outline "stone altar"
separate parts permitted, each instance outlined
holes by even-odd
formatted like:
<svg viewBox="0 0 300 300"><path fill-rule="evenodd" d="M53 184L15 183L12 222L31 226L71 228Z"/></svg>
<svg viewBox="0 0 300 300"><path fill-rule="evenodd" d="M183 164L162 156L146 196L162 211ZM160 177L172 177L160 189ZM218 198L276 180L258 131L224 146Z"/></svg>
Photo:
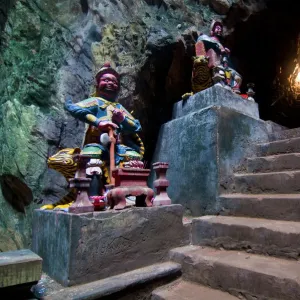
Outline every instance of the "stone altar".
<svg viewBox="0 0 300 300"><path fill-rule="evenodd" d="M183 100L174 104L173 119L161 126L153 161L168 161L169 165L168 176L170 183L168 193L173 203L182 204L187 212L194 216L206 214L217 214L221 209L218 198L219 194L232 192L232 181L233 173L240 170L235 169L242 164L245 157L251 157L254 153L253 144L268 141L268 135L275 127L259 118L258 106L256 102L249 101L220 86L213 86L192 96L187 100ZM155 172L151 173L149 183L153 182Z"/></svg>
<svg viewBox="0 0 300 300"><path fill-rule="evenodd" d="M142 207L120 211L109 211L78 214L74 214L57 211L48 211L38 210L34 211L33 226L33 240L32 249L43 258L43 270L54 279L65 286L69 286L88 282L108 277L166 260L169 250L180 245L185 245L189 243L189 229L182 224L183 210L182 205L171 205L150 208Z"/></svg>

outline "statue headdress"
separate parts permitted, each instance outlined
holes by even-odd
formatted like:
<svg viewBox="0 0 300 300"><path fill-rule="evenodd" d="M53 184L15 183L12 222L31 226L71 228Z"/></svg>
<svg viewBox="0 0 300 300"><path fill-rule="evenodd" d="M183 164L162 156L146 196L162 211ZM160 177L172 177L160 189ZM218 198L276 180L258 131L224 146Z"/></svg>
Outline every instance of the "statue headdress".
<svg viewBox="0 0 300 300"><path fill-rule="evenodd" d="M119 83L119 87L120 85L120 75L116 70L112 68L109 62L106 62L98 71L95 76L96 81L98 84L100 77L104 74L113 74L117 79Z"/></svg>
<svg viewBox="0 0 300 300"><path fill-rule="evenodd" d="M213 20L210 27L210 34L213 35L215 27L218 25L222 27L223 29L224 27L224 26L222 22L223 21L217 20Z"/></svg>

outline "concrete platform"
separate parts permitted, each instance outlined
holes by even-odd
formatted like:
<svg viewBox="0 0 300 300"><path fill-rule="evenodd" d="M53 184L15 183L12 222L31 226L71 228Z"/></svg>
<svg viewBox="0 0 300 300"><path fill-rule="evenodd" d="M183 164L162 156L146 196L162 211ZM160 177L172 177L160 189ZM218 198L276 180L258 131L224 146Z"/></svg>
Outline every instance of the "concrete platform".
<svg viewBox="0 0 300 300"><path fill-rule="evenodd" d="M256 218L263 218L276 220L295 221L300 221L300 194L241 194L224 194L219 196L219 200L221 209L219 213L222 215L240 216L244 216Z"/></svg>
<svg viewBox="0 0 300 300"><path fill-rule="evenodd" d="M238 300L239 298L233 296L225 292L209 288L205 286L182 280L177 280L177 281L165 286L159 288L153 291L152 294L151 300Z"/></svg>
<svg viewBox="0 0 300 300"><path fill-rule="evenodd" d="M236 296L242 295L247 299L270 299L291 300L300 299L300 263L295 261L245 253L236 251L224 251L202 246L188 246L170 250L170 256L173 261L182 264L182 270L184 278L210 287L227 291Z"/></svg>
<svg viewBox="0 0 300 300"><path fill-rule="evenodd" d="M188 114L183 117L175 119L163 125L161 128L153 161L167 161L170 165L166 176L170 182L168 193L174 203L182 204L185 208L187 212L194 216L217 213L219 206L217 201L219 193L231 191L234 181L234 173L243 163L246 157L251 157L256 155L255 148L255 144L264 141L268 140L268 133L266 125L264 121L253 118L229 108L225 107L214 106L192 113ZM153 181L154 175L152 172L152 178L149 183Z"/></svg>
<svg viewBox="0 0 300 300"><path fill-rule="evenodd" d="M166 206L147 208L135 208L117 211L96 212L76 215L62 212L35 210L33 221L33 238L32 249L44 259L43 270L54 279L65 286L69 286L94 281L167 260L168 251L172 248L189 243L189 229L182 224L183 213L183 207L179 205Z"/></svg>
<svg viewBox="0 0 300 300"><path fill-rule="evenodd" d="M42 258L37 255L27 248L22 250L10 251L0 253L0 288L8 287L17 285L26 284L33 284L37 282L41 278L42 272Z"/></svg>
<svg viewBox="0 0 300 300"><path fill-rule="evenodd" d="M192 245L198 245L211 246L219 249L220 247L231 250L242 250L248 253L253 253L298 259L300 251L300 222L280 221L252 218L239 217L221 216L206 216L193 219L192 228Z"/></svg>

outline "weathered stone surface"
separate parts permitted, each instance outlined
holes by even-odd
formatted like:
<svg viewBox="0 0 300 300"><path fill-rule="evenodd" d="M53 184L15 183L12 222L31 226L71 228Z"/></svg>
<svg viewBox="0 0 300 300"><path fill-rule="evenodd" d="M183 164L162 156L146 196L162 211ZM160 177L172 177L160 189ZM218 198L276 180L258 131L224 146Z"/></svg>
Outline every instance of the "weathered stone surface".
<svg viewBox="0 0 300 300"><path fill-rule="evenodd" d="M299 170L300 168L300 153L292 153L290 154L282 154L263 157L249 158L247 160L247 171L250 172L268 172L272 171L277 172L275 171L295 170Z"/></svg>
<svg viewBox="0 0 300 300"><path fill-rule="evenodd" d="M262 173L236 174L234 175L235 191L239 193L252 193L254 194L271 193L275 194L280 193L284 194L291 193L300 193L300 171L283 171L281 172Z"/></svg>
<svg viewBox="0 0 300 300"><path fill-rule="evenodd" d="M178 245L183 245L189 243L189 233L187 228L182 224L183 208L179 204L161 207L151 208L138 208L126 210L119 212L99 212L76 215L49 211L35 210L33 224L33 250L44 259L43 270L59 282L66 286L87 282L104 278L148 265L165 260L168 250Z"/></svg>
<svg viewBox="0 0 300 300"><path fill-rule="evenodd" d="M169 169L167 175L170 185L168 189L168 194L172 200L172 203L180 203L185 207L186 211L195 216L206 214L214 214L219 210L217 200L218 193L224 191L228 192L232 190L233 182L233 174L237 167L242 164L245 158L255 155L255 149L254 144L260 141L268 140L268 133L264 122L245 115L227 107L213 106L200 110L175 119L163 125L161 128L156 150L154 155L153 162L161 161L165 161L169 163ZM213 98L209 100L213 104Z"/></svg>
<svg viewBox="0 0 300 300"><path fill-rule="evenodd" d="M220 86L212 86L212 87L194 95L187 100L182 100L174 104L173 109L173 119L179 118L184 116L188 114L199 110L204 109L210 106L220 106L229 108L237 111L241 113L254 118L259 119L259 114L258 107L257 103L245 100L238 95Z"/></svg>
<svg viewBox="0 0 300 300"><path fill-rule="evenodd" d="M294 153L292 152L299 153L300 151L300 138L296 137L294 138L288 139L275 141L268 143L264 143L257 145L257 155L259 156L263 156L276 154L283 153Z"/></svg>
<svg viewBox="0 0 300 300"><path fill-rule="evenodd" d="M225 194L219 196L220 206L220 215L245 216L257 218L263 218L277 220L296 221L300 221L300 194L230 194L224 195Z"/></svg>
<svg viewBox="0 0 300 300"><path fill-rule="evenodd" d="M245 253L234 251L222 251L210 248L204 248L200 246L187 246L181 248L173 249L170 253L172 260L182 264L182 270L184 278L205 285L227 291L236 296L243 297L247 299L274 299L289 300L300 299L300 278L299 280L300 265L294 261Z"/></svg>
<svg viewBox="0 0 300 300"><path fill-rule="evenodd" d="M166 286L157 289L152 292L151 300L185 300L183 299L190 300L215 300L219 299L226 300L236 300L239 299L227 293L207 287L186 281L182 280L181 279Z"/></svg>
<svg viewBox="0 0 300 300"><path fill-rule="evenodd" d="M300 251L300 246L298 242L300 237L300 222L279 221L263 219L239 217L209 216L193 219L192 228L192 245L203 245L218 248L222 247L226 249L235 250L244 250L249 253L253 253L277 256L292 258L297 259Z"/></svg>
<svg viewBox="0 0 300 300"><path fill-rule="evenodd" d="M270 139L271 139L270 137L274 134L280 133L282 131L286 131L287 129L287 127L285 127L276 123L272 121L268 120L267 122L266 120L266 124L268 132L270 133L269 138Z"/></svg>
<svg viewBox="0 0 300 300"><path fill-rule="evenodd" d="M23 284L28 283L32 283L36 282L41 278L42 272L42 258L37 255L28 249L13 251L4 252L0 253L0 288Z"/></svg>
<svg viewBox="0 0 300 300"><path fill-rule="evenodd" d="M210 4L212 8L213 8L215 12L221 15L226 15L229 10L231 5L229 1L227 0L210 0Z"/></svg>
<svg viewBox="0 0 300 300"><path fill-rule="evenodd" d="M127 299L136 299L134 296L138 291L141 286L149 285L154 282L158 282L163 279L171 280L181 275L181 266L178 264L170 262L164 262L166 263L157 264L132 271L104 279L74 287L67 288L53 293L45 298L48 300L52 299L55 300L74 299L75 295L77 300L84 299L101 299L107 297L116 297L113 299L120 299L120 293L123 297L128 293L133 297Z"/></svg>
<svg viewBox="0 0 300 300"><path fill-rule="evenodd" d="M300 137L300 130L299 128L295 128L293 129L287 130L283 130L275 132L270 135L270 141L281 140L293 138Z"/></svg>

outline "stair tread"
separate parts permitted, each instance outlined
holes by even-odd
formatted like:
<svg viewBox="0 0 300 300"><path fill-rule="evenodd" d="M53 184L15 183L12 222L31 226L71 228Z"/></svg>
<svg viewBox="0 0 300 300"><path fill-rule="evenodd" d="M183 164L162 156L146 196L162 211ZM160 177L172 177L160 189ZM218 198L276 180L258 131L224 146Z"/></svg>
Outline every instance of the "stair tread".
<svg viewBox="0 0 300 300"><path fill-rule="evenodd" d="M229 293L214 289L198 284L183 280L179 280L175 282L157 289L152 292L152 296L155 295L160 299L171 300L215 300L219 299L226 300L234 300L239 298L230 295ZM156 300L158 298L152 297Z"/></svg>
<svg viewBox="0 0 300 300"><path fill-rule="evenodd" d="M251 162L257 160L262 160L271 161L275 160L275 161L280 159L289 158L300 158L300 153L279 153L277 154L268 155L264 156L248 157L247 158L248 162Z"/></svg>
<svg viewBox="0 0 300 300"><path fill-rule="evenodd" d="M283 171L277 171L265 172L249 173L236 173L233 175L237 177L248 176L264 176L272 174L272 175L279 174L277 175L285 174L289 174L293 173L296 174L300 174L300 170L285 170Z"/></svg>
<svg viewBox="0 0 300 300"><path fill-rule="evenodd" d="M300 233L300 222L289 221L275 220L266 219L258 218L243 217L229 216L202 216L204 217L195 218L196 220L199 219L207 222L223 224L224 225L228 225L245 226L250 227L254 229L263 227L269 230L285 233Z"/></svg>
<svg viewBox="0 0 300 300"><path fill-rule="evenodd" d="M286 157L295 156L300 157L300 153L279 153L277 154L268 155L264 156L250 157L246 158L249 160L262 159L270 159L274 158L275 159L281 157Z"/></svg>
<svg viewBox="0 0 300 300"><path fill-rule="evenodd" d="M208 263L213 267L213 265L225 265L239 269L243 269L258 274L264 274L273 277L278 277L287 280L291 280L300 284L300 263L297 261L265 256L256 254L251 254L233 250L218 250L214 248L190 245L188 246L173 249L170 253L171 257L177 255L184 256L190 263L204 261Z"/></svg>
<svg viewBox="0 0 300 300"><path fill-rule="evenodd" d="M273 141L266 142L262 143L258 143L257 145L262 145L277 144L284 143L289 141L293 141L291 142L299 140L300 142L300 136L298 137L296 137L281 139Z"/></svg>
<svg viewBox="0 0 300 300"><path fill-rule="evenodd" d="M283 198L292 199L299 199L300 201L300 193L298 194L295 193L291 194L279 194L281 193L275 194L255 194L237 193L233 193L231 194L222 194L218 197L227 198L244 198L261 200L262 199L279 199Z"/></svg>

